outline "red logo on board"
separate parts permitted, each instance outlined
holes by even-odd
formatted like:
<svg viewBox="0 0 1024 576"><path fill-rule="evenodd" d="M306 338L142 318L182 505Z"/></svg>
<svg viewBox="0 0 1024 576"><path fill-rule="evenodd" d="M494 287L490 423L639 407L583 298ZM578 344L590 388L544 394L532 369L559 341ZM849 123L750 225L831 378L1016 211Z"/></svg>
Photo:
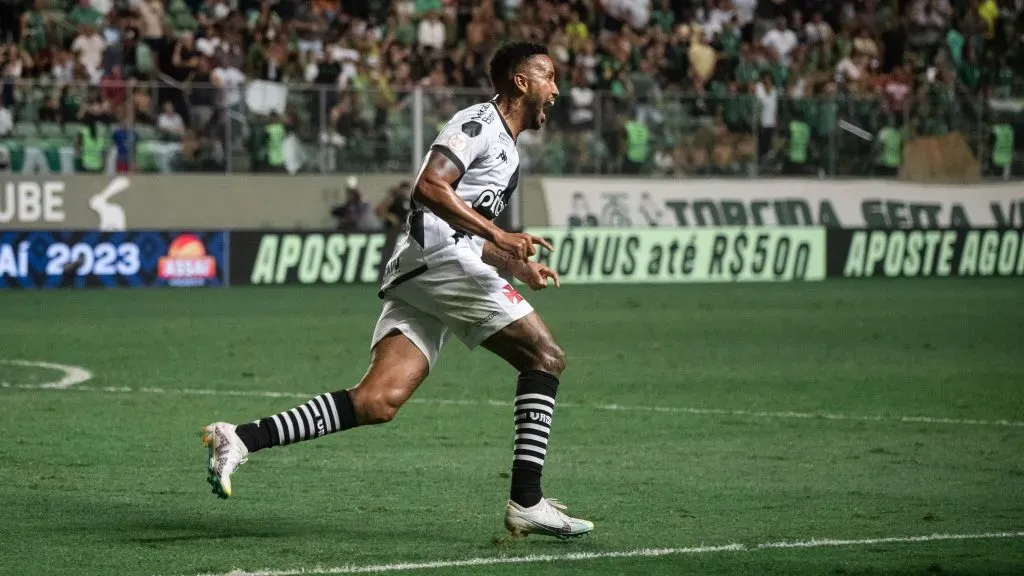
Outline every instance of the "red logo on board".
<svg viewBox="0 0 1024 576"><path fill-rule="evenodd" d="M516 289L509 284L506 284L503 288L503 293L509 301L513 304L517 304L525 300L521 295L520 295Z"/></svg>

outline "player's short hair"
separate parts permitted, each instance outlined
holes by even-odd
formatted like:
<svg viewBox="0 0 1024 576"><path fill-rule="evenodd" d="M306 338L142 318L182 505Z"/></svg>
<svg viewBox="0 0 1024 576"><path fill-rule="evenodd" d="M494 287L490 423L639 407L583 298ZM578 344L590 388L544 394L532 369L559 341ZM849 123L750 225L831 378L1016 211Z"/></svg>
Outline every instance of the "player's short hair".
<svg viewBox="0 0 1024 576"><path fill-rule="evenodd" d="M490 62L489 77L494 88L500 92L511 88L511 79L514 73L527 61L532 57L538 55L549 55L548 49L545 45L528 42L514 42L502 46L495 54Z"/></svg>

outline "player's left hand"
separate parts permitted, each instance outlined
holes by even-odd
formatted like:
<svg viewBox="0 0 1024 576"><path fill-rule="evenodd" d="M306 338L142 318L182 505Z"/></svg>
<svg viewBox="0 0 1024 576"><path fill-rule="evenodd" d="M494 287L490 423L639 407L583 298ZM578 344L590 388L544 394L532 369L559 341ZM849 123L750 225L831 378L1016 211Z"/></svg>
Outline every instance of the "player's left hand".
<svg viewBox="0 0 1024 576"><path fill-rule="evenodd" d="M553 280L555 286L560 288L560 282L558 274L546 265L535 262L525 262L523 266L516 275L517 279L527 284L533 290L540 290L548 287L548 279Z"/></svg>

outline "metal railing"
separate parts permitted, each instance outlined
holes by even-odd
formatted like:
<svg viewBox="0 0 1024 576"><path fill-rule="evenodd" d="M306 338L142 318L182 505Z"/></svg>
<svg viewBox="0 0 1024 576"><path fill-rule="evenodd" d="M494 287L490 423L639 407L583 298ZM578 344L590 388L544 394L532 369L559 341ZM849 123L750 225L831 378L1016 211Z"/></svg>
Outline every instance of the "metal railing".
<svg viewBox="0 0 1024 576"><path fill-rule="evenodd" d="M144 172L193 171L235 173L262 172L314 173L365 172L415 172L440 127L459 109L490 98L491 93L470 90L418 88L402 91L361 84L343 91L327 86L252 81L228 90L206 84L126 83L122 86L74 84L60 85L5 79L0 97L13 111L14 133L0 136L0 149L6 149L12 171L84 171L75 141L92 118L108 125L103 137L109 146L103 171L116 170L111 135L120 126L134 128L141 142L134 150L131 169ZM764 105L754 93L690 94L663 92L645 102L607 92L563 93L542 131L521 134L518 145L524 170L533 175L589 174L681 177L766 177L783 174L813 178L893 177L901 160L902 147L886 147L886 138L897 136L903 144L916 138L959 133L988 178L1022 178L1024 171L1018 152L1008 168L993 163L993 126L1001 124L1024 130L1024 101L992 100L929 88L911 94L897 107L877 95L800 98L778 97L772 128ZM160 115L165 108L181 117L183 130L160 124ZM266 127L279 121L285 128L283 141L273 142Z"/></svg>

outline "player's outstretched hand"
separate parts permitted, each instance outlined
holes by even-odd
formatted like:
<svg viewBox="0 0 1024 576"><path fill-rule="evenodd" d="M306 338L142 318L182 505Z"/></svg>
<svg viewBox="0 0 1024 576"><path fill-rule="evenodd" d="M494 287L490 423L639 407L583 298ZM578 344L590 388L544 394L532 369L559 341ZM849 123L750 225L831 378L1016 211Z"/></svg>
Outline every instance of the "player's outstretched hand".
<svg viewBox="0 0 1024 576"><path fill-rule="evenodd" d="M497 247L510 253L515 256L518 260L526 260L537 253L535 245L539 245L544 247L551 251L555 250L549 242L543 238L529 234L523 233L511 233L505 232L495 238L494 243Z"/></svg>
<svg viewBox="0 0 1024 576"><path fill-rule="evenodd" d="M560 287L559 274L547 266L536 262L529 262L520 269L520 273L516 275L519 280L527 284L533 290L539 290L548 287L548 278L552 279L556 287Z"/></svg>

